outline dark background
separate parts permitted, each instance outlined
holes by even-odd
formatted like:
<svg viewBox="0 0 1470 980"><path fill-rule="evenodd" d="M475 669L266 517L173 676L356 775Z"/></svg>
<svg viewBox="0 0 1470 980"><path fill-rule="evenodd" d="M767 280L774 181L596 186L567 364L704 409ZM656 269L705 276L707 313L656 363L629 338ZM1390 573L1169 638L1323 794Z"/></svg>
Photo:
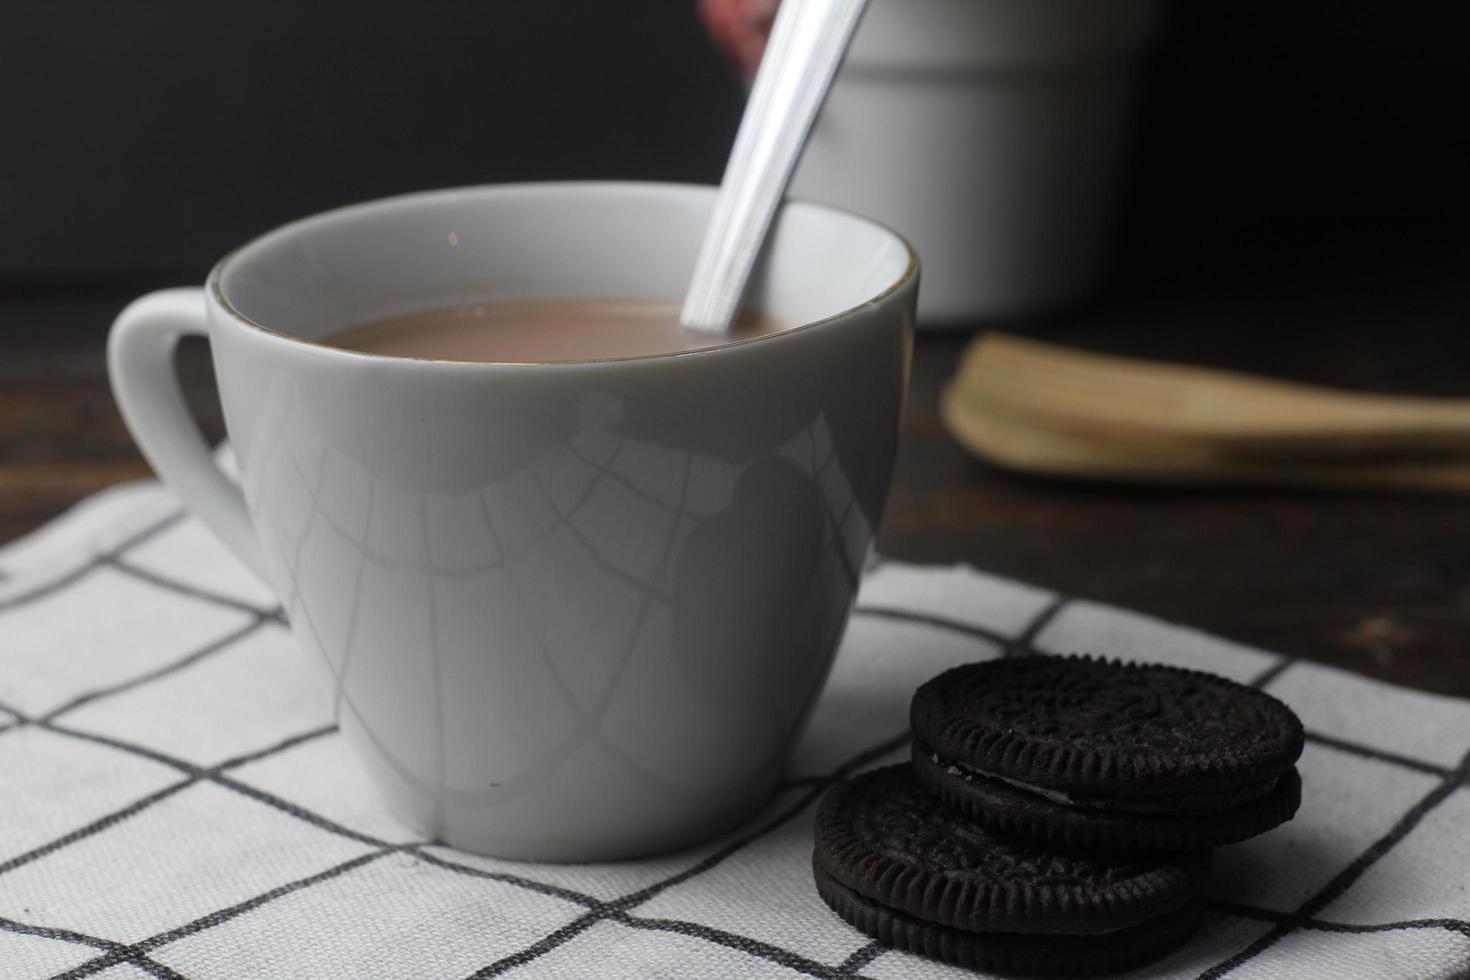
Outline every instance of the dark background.
<svg viewBox="0 0 1470 980"><path fill-rule="evenodd" d="M11 0L0 6L0 286L96 280L189 281L232 245L287 219L338 204L425 187L492 181L605 177L716 181L740 111L743 89L695 20L693 0L640 0L620 3L517 0L380 4L328 2L201 3L196 0ZM1450 27L1448 6L1192 0L1171 5L1163 41L1151 61L1116 253L1114 287L1134 277L1238 282L1286 273L1354 277L1368 264L1434 249L1465 226L1464 176L1470 167L1463 103L1468 79L1463 34Z"/></svg>

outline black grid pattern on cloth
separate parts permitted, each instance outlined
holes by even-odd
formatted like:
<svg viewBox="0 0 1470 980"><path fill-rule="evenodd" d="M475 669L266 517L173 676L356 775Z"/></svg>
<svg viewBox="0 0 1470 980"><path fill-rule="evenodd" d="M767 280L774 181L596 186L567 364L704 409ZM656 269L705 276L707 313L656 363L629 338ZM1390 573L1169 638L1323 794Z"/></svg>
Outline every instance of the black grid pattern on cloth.
<svg viewBox="0 0 1470 980"><path fill-rule="evenodd" d="M805 791L775 817L674 875L608 901L533 878L471 867L426 850L431 842L393 843L357 831L230 776L229 771L334 733L335 725L298 733L264 747L206 768L141 745L69 727L57 720L70 710L152 682L207 657L220 655L264 624L283 625L281 610L258 607L130 565L125 553L180 522L175 512L53 579L0 602L0 614L56 593L101 567L112 567L151 585L196 601L218 604L253 615L250 623L168 664L118 684L86 692L38 718L0 704L11 720L0 726L0 735L29 725L145 758L177 770L181 778L96 820L22 854L0 857L0 875L46 857L110 828L202 780L243 795L319 828L373 848L366 853L135 943L124 943L64 928L40 926L0 917L0 930L63 941L99 951L99 955L57 976L80 979L119 964L130 964L155 977L178 978L178 972L150 958L150 953L174 941L203 932L281 897L344 875L393 853L405 853L447 872L504 883L582 907L581 915L516 952L485 965L471 976L492 977L527 964L604 920L641 930L670 932L723 946L813 977L853 977L887 950L877 943L866 943L834 967L756 938L678 919L640 917L632 910L657 895L694 879L808 810L826 787L908 743L906 731L866 748L823 776L788 781L783 789ZM1470 922L1447 917L1368 924L1338 923L1317 916L1413 830L1435 808L1470 780L1470 751L1452 769L1390 751L1311 731L1308 739L1321 746L1439 778L1434 787L1405 811L1389 830L1367 846L1333 878L1288 914L1218 898L1206 899L1211 912L1273 924L1270 930L1241 950L1201 973L1201 980L1222 978L1299 929L1355 934L1438 929L1470 937ZM1015 637L921 610L859 605L855 615L890 618L999 645L1003 656L1043 653L1035 639L1067 606L1066 596L1047 603ZM1280 656L1251 683L1265 689L1297 661Z"/></svg>
<svg viewBox="0 0 1470 980"><path fill-rule="evenodd" d="M1349 889L1368 868L1408 835L1428 813L1470 780L1470 748L1454 770L1393 752L1308 730L1305 734L1307 741L1320 746L1441 778L1439 783L1408 809L1384 835L1376 839L1324 886L1301 903L1293 912L1285 914L1252 906L1211 898L1206 905L1214 911L1274 923L1274 927L1244 948L1202 972L1197 980L1219 980L1263 953L1296 930L1310 929L1344 933L1367 933L1433 929L1446 930L1470 937L1470 922L1452 918L1422 919L1367 925L1327 922L1315 916ZM1251 686L1264 690L1299 661L1295 657L1279 656L1276 662L1252 680Z"/></svg>
<svg viewBox="0 0 1470 980"><path fill-rule="evenodd" d="M182 515L175 513L50 581L5 601L0 610L17 608L60 591L97 568L108 567L185 598L250 613L249 623L167 664L119 683L85 692L41 716L33 717L1 704L0 708L13 718L0 731L29 726L133 754L176 769L182 778L56 839L0 862L0 875L45 858L77 842L92 837L199 782L207 781L241 794L322 829L376 848L355 858L130 945L66 929L47 928L0 917L0 929L66 941L100 950L102 954L58 976L83 978L120 964L132 964L157 977L179 977L177 972L149 958L149 953L174 941L197 934L280 897L340 876L392 853L407 853L444 870L509 884L581 905L587 911L560 932L475 974L494 975L540 955L603 919L636 929L672 932L721 945L812 976L853 976L851 964L835 968L765 942L690 921L632 916L627 910L676 885L692 879L804 812L830 783L907 743L906 732L863 750L827 776L796 781L806 792L773 820L711 854L684 871L609 902L552 884L460 864L423 849L430 843L394 844L356 831L281 798L229 777L227 772L334 732L334 725L291 736L273 745L206 768L141 745L66 726L57 719L76 708L143 686L227 649L265 624L285 625L280 608L263 609L126 562L125 553L178 523Z"/></svg>

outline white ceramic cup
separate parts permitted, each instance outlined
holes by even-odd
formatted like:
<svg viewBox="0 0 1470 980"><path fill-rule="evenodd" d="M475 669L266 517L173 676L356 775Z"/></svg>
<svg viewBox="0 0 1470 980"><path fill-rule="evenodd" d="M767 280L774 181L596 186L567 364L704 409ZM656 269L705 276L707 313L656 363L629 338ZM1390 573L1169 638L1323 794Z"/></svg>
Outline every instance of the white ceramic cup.
<svg viewBox="0 0 1470 980"><path fill-rule="evenodd" d="M1142 55L1160 28L1161 0L872 0L792 182L793 194L853 208L901 228L925 257L925 284L918 311L921 327L973 328L979 320L1048 313L1086 297L1100 279L1111 216L1127 148Z"/></svg>
<svg viewBox="0 0 1470 980"><path fill-rule="evenodd" d="M335 717L392 808L421 833L473 851L532 860L613 860L676 848L723 832L763 804L828 672L890 482L918 286L916 257L899 236L863 218L815 204L787 205L750 295L752 305L800 327L697 352L574 363L457 363L350 353L315 342L343 326L387 315L458 302L605 297L678 301L689 277L714 194L710 188L651 184L529 184L442 191L378 201L309 218L267 234L220 261L202 289L169 290L139 299L117 318L108 347L113 385L125 419L150 462L189 507L281 596L298 643L317 665ZM170 360L178 339L208 335L240 486L221 473L188 414Z"/></svg>

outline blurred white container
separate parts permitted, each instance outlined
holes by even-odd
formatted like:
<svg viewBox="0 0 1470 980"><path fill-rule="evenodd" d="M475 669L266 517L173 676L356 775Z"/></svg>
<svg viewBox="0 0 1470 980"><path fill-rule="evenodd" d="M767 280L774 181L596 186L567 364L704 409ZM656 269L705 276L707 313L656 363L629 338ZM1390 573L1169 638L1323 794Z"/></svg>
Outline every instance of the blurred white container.
<svg viewBox="0 0 1470 980"><path fill-rule="evenodd" d="M963 327L981 319L1042 313L1081 299L1097 282L1129 132L1140 58L1160 22L1161 0L872 0L806 151L792 187L793 195L839 204L887 222L914 243L926 267L918 307L921 327Z"/></svg>

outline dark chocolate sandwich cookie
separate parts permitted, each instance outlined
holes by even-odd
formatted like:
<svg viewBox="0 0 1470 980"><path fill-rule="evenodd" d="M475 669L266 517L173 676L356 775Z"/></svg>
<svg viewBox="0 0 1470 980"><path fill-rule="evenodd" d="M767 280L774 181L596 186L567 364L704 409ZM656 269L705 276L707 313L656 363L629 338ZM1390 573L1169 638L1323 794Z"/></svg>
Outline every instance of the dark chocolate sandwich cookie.
<svg viewBox="0 0 1470 980"><path fill-rule="evenodd" d="M882 943L974 969L1029 975L1097 973L1145 963L1182 943L1197 923L1199 894L1209 858L1206 852L1180 853L1168 857L1078 856L997 834L935 803L918 785L909 766L899 765L863 774L830 790L818 810L813 861L818 893L839 916Z"/></svg>
<svg viewBox="0 0 1470 980"><path fill-rule="evenodd" d="M1301 784L1294 765L1303 747L1303 729L1295 713L1270 695L1207 673L1160 665L1129 664L1086 657L1031 656L1001 659L952 669L921 686L912 701L914 771L923 785L948 805L993 828L1070 848L1193 849L1247 839L1290 819L1300 803Z"/></svg>

